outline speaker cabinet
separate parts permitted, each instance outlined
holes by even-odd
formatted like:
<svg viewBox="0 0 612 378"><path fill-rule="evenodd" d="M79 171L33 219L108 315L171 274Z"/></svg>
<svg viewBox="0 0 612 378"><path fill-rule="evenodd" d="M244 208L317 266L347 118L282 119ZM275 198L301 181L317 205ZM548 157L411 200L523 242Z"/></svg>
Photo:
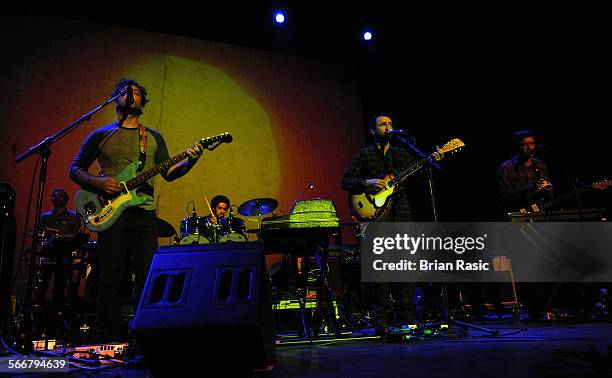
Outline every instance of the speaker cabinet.
<svg viewBox="0 0 612 378"><path fill-rule="evenodd" d="M160 247L153 260L130 331L140 347L153 376L205 376L212 372L248 372L273 365L275 349L269 278L261 245L256 242L250 242L195 245L184 245Z"/></svg>

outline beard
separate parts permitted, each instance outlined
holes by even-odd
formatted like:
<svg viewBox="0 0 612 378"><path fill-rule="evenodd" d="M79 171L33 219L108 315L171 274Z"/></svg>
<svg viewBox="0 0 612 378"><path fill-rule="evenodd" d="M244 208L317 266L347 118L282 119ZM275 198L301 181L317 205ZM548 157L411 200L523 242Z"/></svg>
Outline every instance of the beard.
<svg viewBox="0 0 612 378"><path fill-rule="evenodd" d="M535 154L535 150L532 150L527 152L519 151L518 155L520 160L525 161L531 158L533 158Z"/></svg>
<svg viewBox="0 0 612 378"><path fill-rule="evenodd" d="M118 111L127 116L128 115L132 115L139 116L143 114L141 108L134 108L130 107L118 106L117 109Z"/></svg>
<svg viewBox="0 0 612 378"><path fill-rule="evenodd" d="M383 146L389 143L391 138L391 134L389 133L385 133L387 134L381 135L383 136L376 134L375 138L377 143Z"/></svg>

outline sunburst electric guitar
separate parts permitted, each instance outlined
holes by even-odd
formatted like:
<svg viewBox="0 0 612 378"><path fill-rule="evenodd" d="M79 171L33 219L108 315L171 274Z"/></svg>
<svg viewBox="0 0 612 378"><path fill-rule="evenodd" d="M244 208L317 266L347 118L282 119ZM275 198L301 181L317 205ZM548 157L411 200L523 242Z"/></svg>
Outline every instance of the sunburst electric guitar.
<svg viewBox="0 0 612 378"><path fill-rule="evenodd" d="M86 227L93 232L104 231L111 227L126 208L142 205L147 201L147 197L137 195L136 190L150 179L174 165L189 157L189 153L185 151L142 173L138 173L141 161L132 162L115 177L121 188L121 192L115 195L110 195L103 193L96 193L83 189L76 193L76 204L77 212L83 217ZM198 142L202 147L211 151L223 143L231 143L233 138L228 132L202 139Z"/></svg>
<svg viewBox="0 0 612 378"><path fill-rule="evenodd" d="M453 139L437 150L425 158L414 164L404 171L399 174L393 171L386 173L380 178L386 182L385 187L376 193L372 194L368 193L354 194L349 195L349 206L354 216L361 222L372 222L381 218L390 209L394 194L400 191L401 184L410 176L418 171L432 159L438 161L442 159L445 153L454 153L466 145L459 139Z"/></svg>

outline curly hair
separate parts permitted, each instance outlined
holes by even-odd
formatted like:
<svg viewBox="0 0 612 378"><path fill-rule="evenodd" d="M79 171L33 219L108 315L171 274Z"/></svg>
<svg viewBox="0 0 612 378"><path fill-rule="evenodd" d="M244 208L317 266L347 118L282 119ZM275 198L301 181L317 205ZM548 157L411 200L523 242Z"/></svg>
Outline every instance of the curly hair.
<svg viewBox="0 0 612 378"><path fill-rule="evenodd" d="M213 209L216 208L219 203L226 203L228 207L229 208L231 204L229 198L223 195L216 195L211 201L211 206Z"/></svg>
<svg viewBox="0 0 612 378"><path fill-rule="evenodd" d="M149 102L148 95L146 88L135 80L126 78L119 80L115 85L115 90L114 88L113 94L117 93L118 91L123 89L124 88L129 85L133 85L137 86L140 91L142 100L142 108Z"/></svg>

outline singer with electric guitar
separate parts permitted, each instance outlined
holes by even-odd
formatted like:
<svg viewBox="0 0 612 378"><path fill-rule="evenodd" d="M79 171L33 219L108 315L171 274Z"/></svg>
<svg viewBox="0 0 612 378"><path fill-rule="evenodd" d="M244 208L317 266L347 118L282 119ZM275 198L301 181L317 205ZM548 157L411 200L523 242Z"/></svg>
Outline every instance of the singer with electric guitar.
<svg viewBox="0 0 612 378"><path fill-rule="evenodd" d="M353 157L342 179L342 188L348 192L350 196L366 195L373 196L381 192L385 193L394 192L388 199L381 202L386 205L385 211L374 211L372 220L391 222L411 221L411 212L406 193L404 189L406 181L397 182L397 187L391 189L389 185L391 178L384 175L390 172L405 172L415 165L415 161L409 153L403 149L397 148L390 144L393 128L391 117L385 114L376 114L370 121L369 130L374 137L374 143L358 151ZM373 297L375 325L376 333L383 336L388 333L390 324L415 324L416 320L414 304L412 303L415 287L413 283L389 282L371 284ZM390 298L391 294L397 304L396 319L392 319L393 309ZM368 199L364 197L362 203L370 209L376 209Z"/></svg>
<svg viewBox="0 0 612 378"><path fill-rule="evenodd" d="M146 279L153 255L157 248L157 220L154 203L154 176L159 173L168 181L173 181L187 173L197 162L206 146L199 142L170 160L164 139L161 134L140 124L139 119L148 100L146 88L134 80L125 79L117 82L114 93L126 92L116 100L117 121L94 131L87 137L70 166L69 177L85 190L78 195L77 204L81 204L79 212L85 218L88 228L99 230L97 247L99 283L96 329L95 333L99 342L127 340L121 321L121 297L122 283L128 259L135 275L134 303L137 303ZM87 171L96 159L103 175L93 175Z"/></svg>
<svg viewBox="0 0 612 378"><path fill-rule="evenodd" d="M349 206L354 216L360 221L364 221L369 222L383 219L391 207L394 196L403 189L401 187L405 180L425 166L435 161L439 161L448 153L457 151L465 145L460 139L453 139L426 157L413 164L408 168L402 172L390 171L386 172L380 179L385 183L383 188L375 192L367 192L349 195Z"/></svg>

